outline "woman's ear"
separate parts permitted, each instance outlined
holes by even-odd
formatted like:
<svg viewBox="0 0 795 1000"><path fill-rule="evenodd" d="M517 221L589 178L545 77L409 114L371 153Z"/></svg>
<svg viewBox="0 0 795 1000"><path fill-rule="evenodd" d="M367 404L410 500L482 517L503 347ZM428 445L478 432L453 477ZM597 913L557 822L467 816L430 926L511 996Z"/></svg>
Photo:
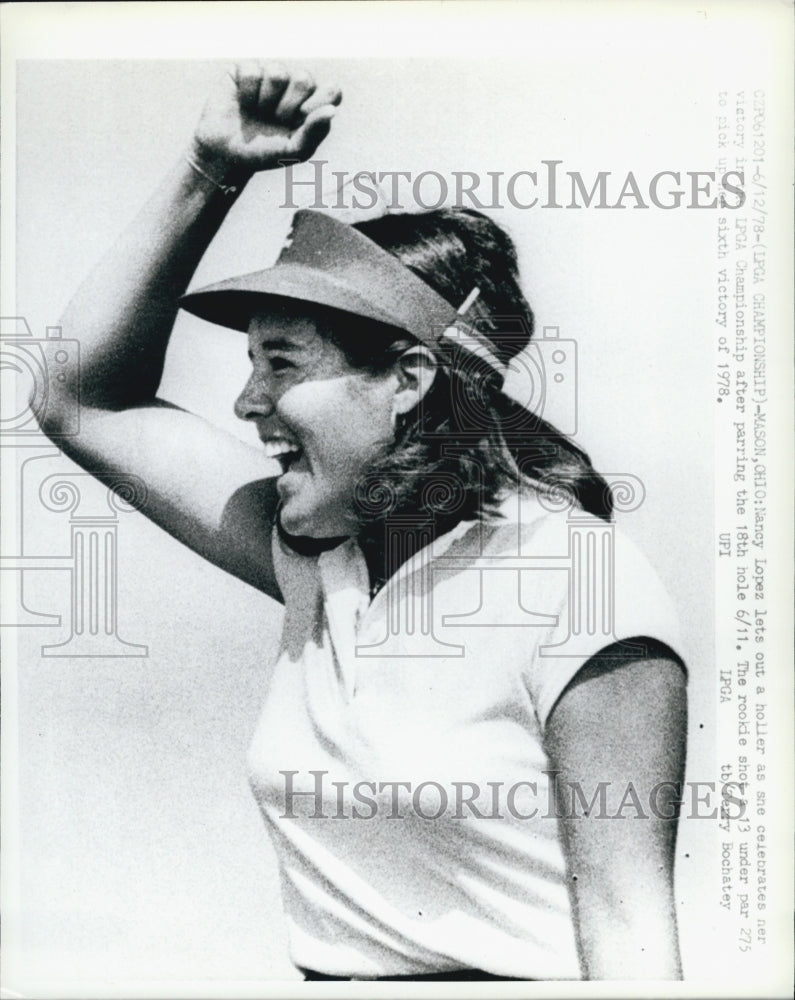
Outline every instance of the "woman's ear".
<svg viewBox="0 0 795 1000"><path fill-rule="evenodd" d="M405 415L418 405L432 384L436 373L436 362L430 350L426 346L418 345L405 350L396 361L394 367L394 372L397 377L397 384L393 400L393 416Z"/></svg>

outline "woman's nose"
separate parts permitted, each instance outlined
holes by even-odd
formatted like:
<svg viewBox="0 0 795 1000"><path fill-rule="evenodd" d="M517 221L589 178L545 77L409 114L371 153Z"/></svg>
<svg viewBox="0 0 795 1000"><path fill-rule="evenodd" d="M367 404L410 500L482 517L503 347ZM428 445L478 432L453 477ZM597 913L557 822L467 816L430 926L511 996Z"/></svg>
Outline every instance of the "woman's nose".
<svg viewBox="0 0 795 1000"><path fill-rule="evenodd" d="M249 420L267 416L273 413L275 406L273 399L266 386L262 384L261 380L257 380L252 376L248 381L235 402L234 407L235 416L243 420Z"/></svg>

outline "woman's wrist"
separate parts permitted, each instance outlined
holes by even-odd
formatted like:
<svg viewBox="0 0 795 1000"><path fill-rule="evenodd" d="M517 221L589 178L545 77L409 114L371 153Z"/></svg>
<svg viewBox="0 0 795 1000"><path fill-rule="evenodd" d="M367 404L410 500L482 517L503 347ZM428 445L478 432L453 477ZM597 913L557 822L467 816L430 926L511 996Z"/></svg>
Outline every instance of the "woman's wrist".
<svg viewBox="0 0 795 1000"><path fill-rule="evenodd" d="M184 159L196 182L227 197L233 197L239 194L253 175L253 171L219 152L214 152L194 140L189 146L184 155Z"/></svg>

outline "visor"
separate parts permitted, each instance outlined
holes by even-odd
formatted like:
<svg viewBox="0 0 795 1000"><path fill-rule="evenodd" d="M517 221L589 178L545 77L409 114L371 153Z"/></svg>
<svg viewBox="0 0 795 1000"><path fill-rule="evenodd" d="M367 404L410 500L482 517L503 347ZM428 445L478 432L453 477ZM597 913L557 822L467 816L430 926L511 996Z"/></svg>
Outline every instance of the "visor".
<svg viewBox="0 0 795 1000"><path fill-rule="evenodd" d="M336 220L324 213L303 208L295 213L292 229L276 263L269 268L216 283L187 294L180 299L180 307L204 320L245 332L253 315L264 307L269 297L279 297L312 303L349 313L400 329L429 346L435 346L445 336L472 350L504 375L505 367L495 356L493 345L467 321L466 317L392 255L350 225Z"/></svg>

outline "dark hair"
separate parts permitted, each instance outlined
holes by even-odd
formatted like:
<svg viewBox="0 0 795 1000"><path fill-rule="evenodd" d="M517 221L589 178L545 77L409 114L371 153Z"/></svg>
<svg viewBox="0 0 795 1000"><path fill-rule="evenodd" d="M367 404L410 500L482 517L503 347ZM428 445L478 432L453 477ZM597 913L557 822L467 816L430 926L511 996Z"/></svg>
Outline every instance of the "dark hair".
<svg viewBox="0 0 795 1000"><path fill-rule="evenodd" d="M393 444L369 467L357 490L357 510L363 531L383 523L385 518L404 515L416 525L433 524L437 534L463 519L476 519L495 511L507 490L529 483L542 493L565 493L585 510L610 521L612 502L609 486L594 469L587 455L537 414L533 414L504 394L493 373L472 355L455 348L439 348L437 376L419 406L399 422ZM533 313L519 285L516 250L508 234L484 215L471 209L441 209L419 214L393 214L356 224L355 228L396 257L457 309L477 285L481 312L490 319L488 335L503 362L528 346L534 330ZM371 321L347 317L345 324L330 323L326 332L353 366L376 372L386 370L413 341L402 332L388 327L373 328Z"/></svg>

